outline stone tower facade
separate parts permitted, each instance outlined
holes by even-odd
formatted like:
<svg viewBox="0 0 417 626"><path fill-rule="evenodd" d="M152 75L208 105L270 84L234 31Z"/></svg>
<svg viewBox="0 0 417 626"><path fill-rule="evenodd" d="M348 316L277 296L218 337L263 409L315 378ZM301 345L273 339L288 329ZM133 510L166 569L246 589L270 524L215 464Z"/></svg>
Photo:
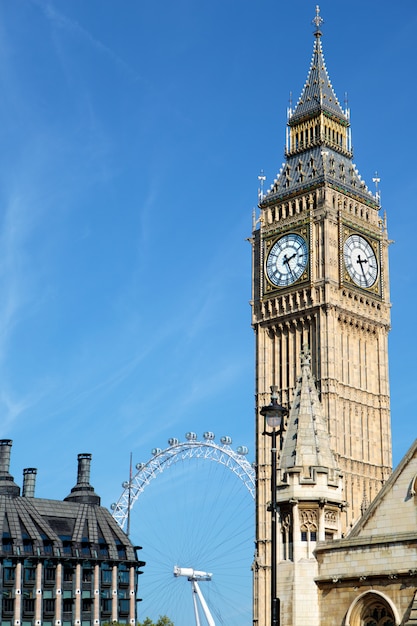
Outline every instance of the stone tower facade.
<svg viewBox="0 0 417 626"><path fill-rule="evenodd" d="M280 402L290 409L296 400L294 395L301 372L300 357L306 345L311 355L310 368L318 394L333 460L327 470L340 469L343 476L343 498L339 498L338 529L343 535L361 514L361 508L376 496L392 470L387 341L390 324L388 264L388 237L385 219L381 218L379 196L369 191L354 165L350 131L349 111L342 109L331 84L323 56L321 26L322 20L316 9L313 55L306 82L297 105L289 111L284 164L273 184L260 201L260 215L253 233L253 276L252 321L256 342L256 453L257 457L256 550L254 569L255 625L264 626L269 623L270 529L270 440L263 435L265 427L260 409L269 403L270 385L276 385L281 393ZM316 463L304 462L297 452L292 461L312 468ZM285 451L289 430L283 436ZM303 489L306 498L317 498Z"/></svg>

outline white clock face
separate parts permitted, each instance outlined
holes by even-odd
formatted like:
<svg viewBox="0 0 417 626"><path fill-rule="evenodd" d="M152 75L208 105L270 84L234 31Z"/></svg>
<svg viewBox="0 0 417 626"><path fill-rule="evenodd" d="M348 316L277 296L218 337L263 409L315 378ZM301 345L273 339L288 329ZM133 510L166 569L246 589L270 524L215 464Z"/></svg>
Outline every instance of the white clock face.
<svg viewBox="0 0 417 626"><path fill-rule="evenodd" d="M346 240L344 244L344 260L347 271L355 284L361 287L368 288L374 284L377 278L378 272L378 266L376 256L373 249L368 241L360 235L352 234Z"/></svg>
<svg viewBox="0 0 417 626"><path fill-rule="evenodd" d="M304 238L296 233L289 233L278 239L272 247L269 253L266 264L266 270L269 280L276 286L282 287L290 285L299 279L302 275L307 266L308 258L308 251L307 244Z"/></svg>

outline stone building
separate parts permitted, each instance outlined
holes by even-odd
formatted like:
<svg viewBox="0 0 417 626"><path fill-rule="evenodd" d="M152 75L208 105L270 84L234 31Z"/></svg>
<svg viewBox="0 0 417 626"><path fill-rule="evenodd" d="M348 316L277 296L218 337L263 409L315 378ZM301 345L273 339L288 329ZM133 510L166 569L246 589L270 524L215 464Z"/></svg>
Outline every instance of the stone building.
<svg viewBox="0 0 417 626"><path fill-rule="evenodd" d="M417 624L417 552L416 443L393 474L392 465L387 341L390 324L387 223L381 212L379 194L370 192L353 162L349 111L341 106L330 81L323 54L320 9L316 8L313 55L303 91L294 109L289 109L284 163L270 189L260 197L260 213L253 232L252 320L256 344L256 549L254 563L254 625L271 625L271 596L279 599L280 626L388 626ZM280 402L290 409L283 428L276 478L271 480L271 448L262 410L270 401L270 387L280 390ZM277 535L272 542L271 487L276 482ZM272 591L272 545L276 544L276 591Z"/></svg>
<svg viewBox="0 0 417 626"><path fill-rule="evenodd" d="M321 610L320 624L324 626L338 624L354 626L416 626L417 622L417 439L399 465L384 485L378 495L346 537L328 544L317 544L315 552L318 566L317 585Z"/></svg>
<svg viewBox="0 0 417 626"><path fill-rule="evenodd" d="M36 469L24 469L22 493L9 472L12 441L0 439L0 527L2 531L2 543L0 549L0 577L1 593L0 622L2 626L91 626L116 621L127 624L136 624L137 581L140 568L144 563L138 560L137 550L106 509L100 505L100 499L90 484L91 454L78 454L77 483L63 501L35 498Z"/></svg>

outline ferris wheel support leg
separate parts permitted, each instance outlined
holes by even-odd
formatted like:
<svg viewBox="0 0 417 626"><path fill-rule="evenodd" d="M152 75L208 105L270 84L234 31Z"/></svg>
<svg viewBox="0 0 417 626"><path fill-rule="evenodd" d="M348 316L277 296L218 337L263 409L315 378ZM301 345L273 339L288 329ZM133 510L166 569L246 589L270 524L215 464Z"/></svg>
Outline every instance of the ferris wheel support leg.
<svg viewBox="0 0 417 626"><path fill-rule="evenodd" d="M197 598L197 592L194 586L195 584L193 581L192 586L192 590L194 609L196 624L196 626L201 626L200 621L198 609Z"/></svg>
<svg viewBox="0 0 417 626"><path fill-rule="evenodd" d="M207 604L205 600L197 582L198 581L192 581L193 587L195 590L197 594L199 599L209 626L215 626L215 623L213 618L210 612Z"/></svg>

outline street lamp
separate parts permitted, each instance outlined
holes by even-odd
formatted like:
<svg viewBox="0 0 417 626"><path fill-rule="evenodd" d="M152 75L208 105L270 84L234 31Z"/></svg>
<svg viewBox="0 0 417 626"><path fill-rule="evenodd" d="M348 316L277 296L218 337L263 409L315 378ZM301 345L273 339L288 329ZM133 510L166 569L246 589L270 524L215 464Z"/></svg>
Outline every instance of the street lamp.
<svg viewBox="0 0 417 626"><path fill-rule="evenodd" d="M260 412L265 420L265 428L263 434L272 437L271 456L271 562L271 626L279 626L280 622L279 607L279 600L276 595L277 545L276 546L277 530L277 447L277 435L281 435L283 428L283 420L288 411L278 403L278 387L274 384L271 388L271 403L261 408ZM266 426L272 428L272 431L267 431Z"/></svg>

